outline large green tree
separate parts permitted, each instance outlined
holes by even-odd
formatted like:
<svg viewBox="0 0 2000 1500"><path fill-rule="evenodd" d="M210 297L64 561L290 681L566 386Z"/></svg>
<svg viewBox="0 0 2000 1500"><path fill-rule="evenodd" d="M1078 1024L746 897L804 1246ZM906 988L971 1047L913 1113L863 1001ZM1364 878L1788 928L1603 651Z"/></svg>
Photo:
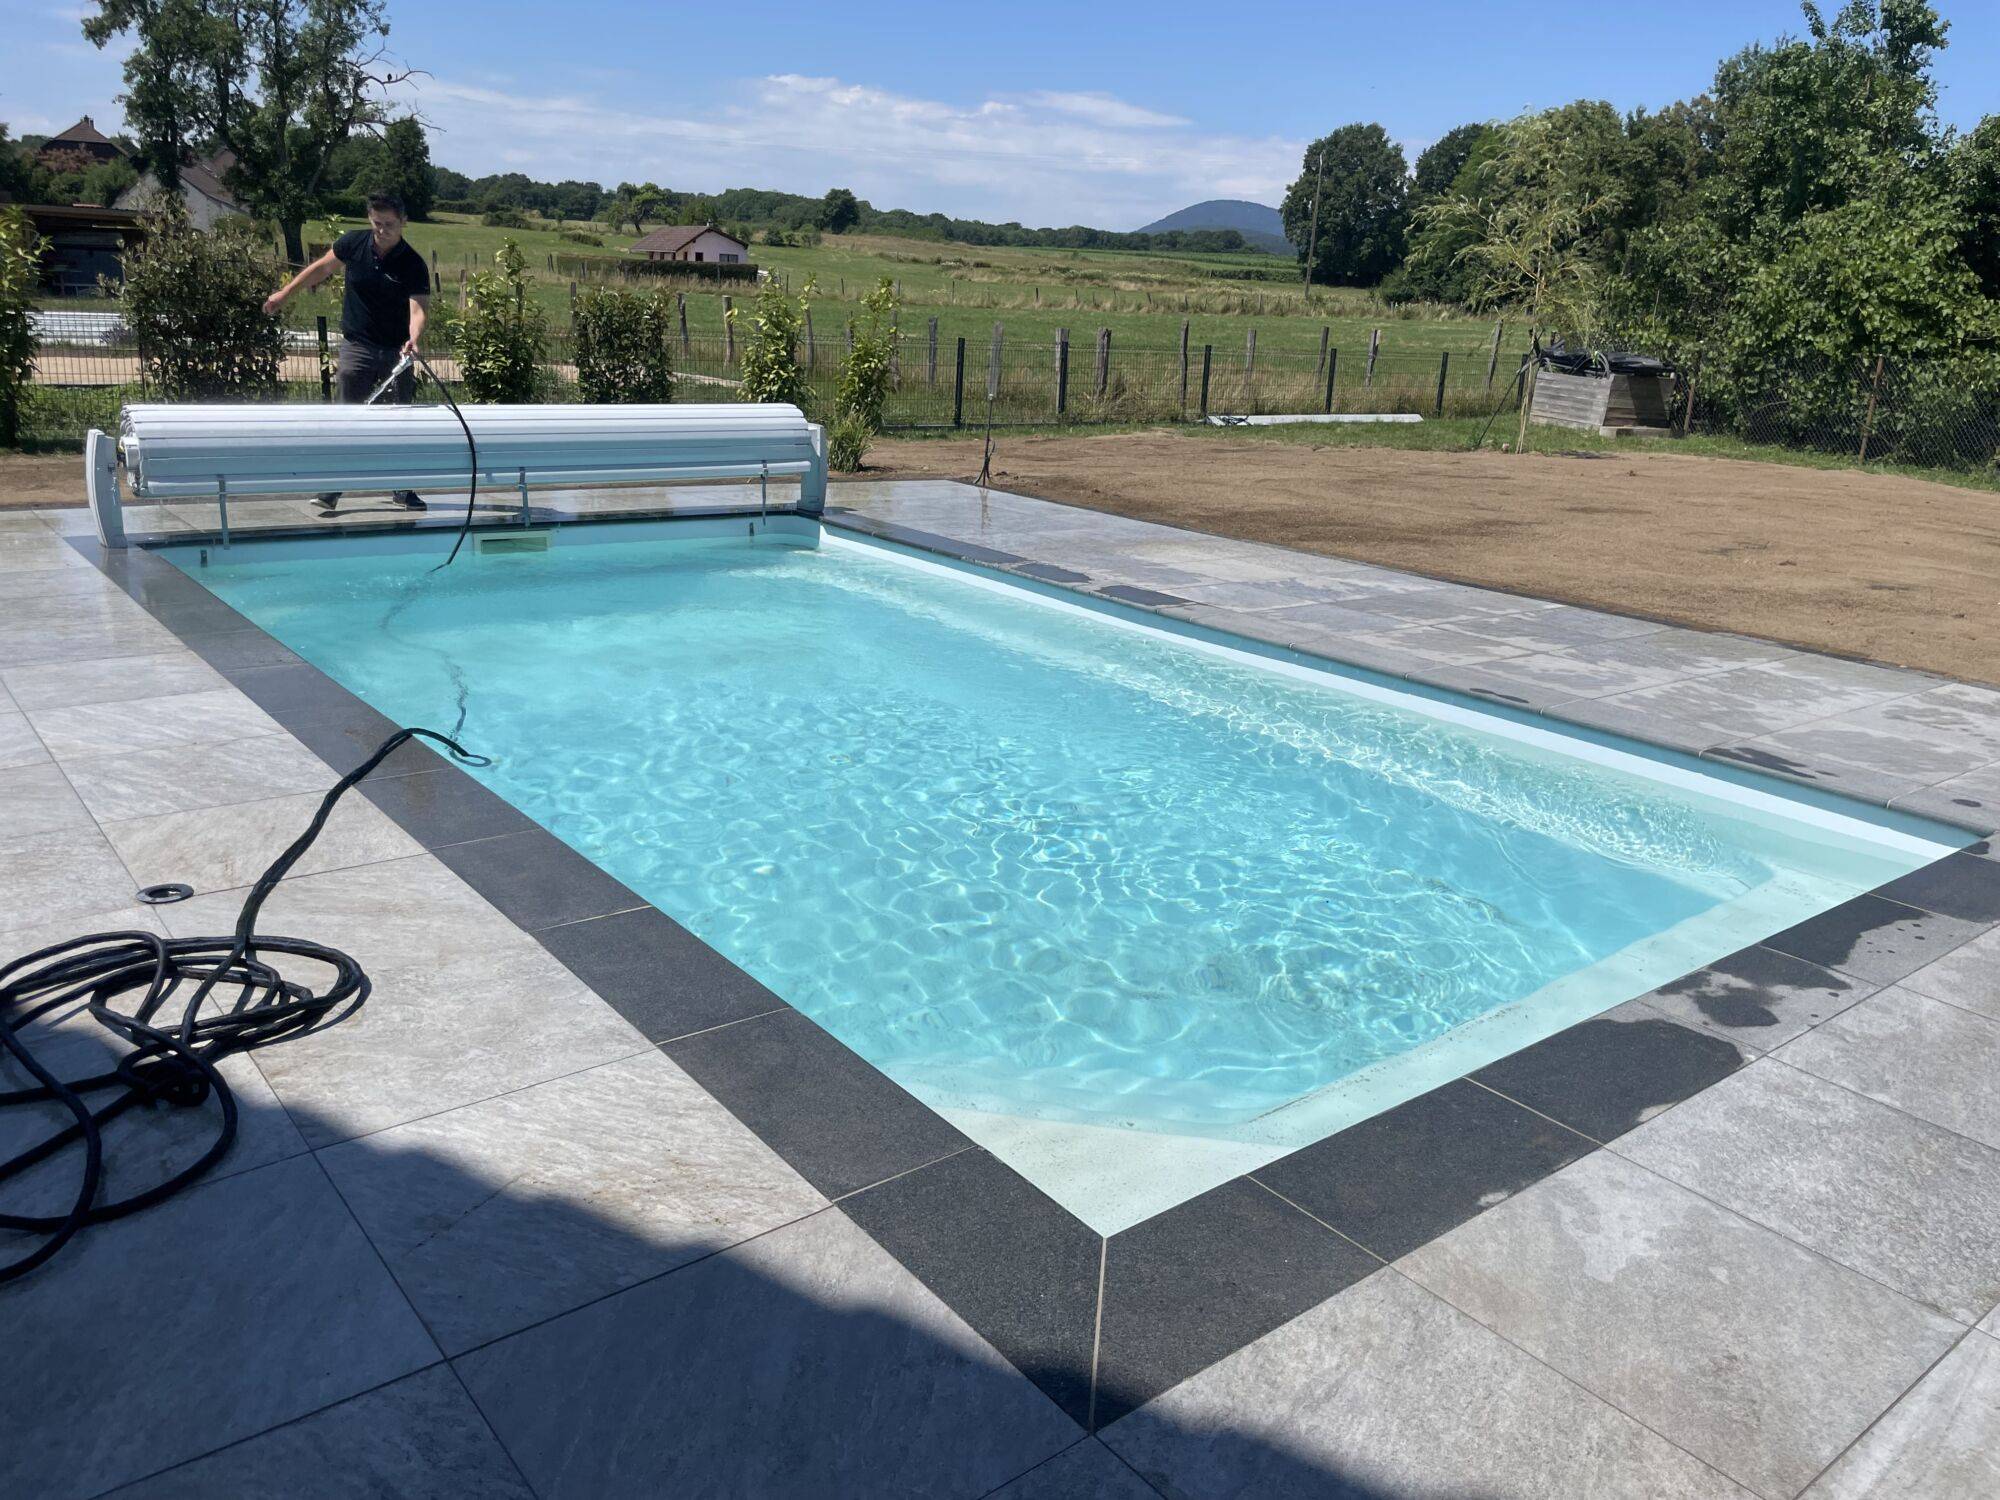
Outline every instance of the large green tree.
<svg viewBox="0 0 2000 1500"><path fill-rule="evenodd" d="M1304 264L1311 243L1310 282L1334 285L1375 285L1402 259L1407 221L1408 168L1403 153L1379 124L1346 124L1307 146L1300 175L1287 190L1280 209L1285 232Z"/></svg>
<svg viewBox="0 0 2000 1500"><path fill-rule="evenodd" d="M122 103L148 165L164 183L177 183L180 164L197 149L227 148L235 157L228 184L254 215L278 222L290 261L303 261L303 223L316 210L331 159L358 127L381 119L387 89L409 75L385 53L388 26L383 0L96 0L96 11L82 23L85 36L101 48L119 36L131 39Z"/></svg>
<svg viewBox="0 0 2000 1500"><path fill-rule="evenodd" d="M1499 128L1492 124L1477 122L1455 127L1423 150L1418 156L1411 175L1411 198L1420 201L1434 199L1449 192L1475 153L1500 135Z"/></svg>
<svg viewBox="0 0 2000 1500"><path fill-rule="evenodd" d="M818 227L828 233L841 234L852 228L859 222L860 214L858 201L855 194L848 188L832 188L827 191L822 201L818 218Z"/></svg>

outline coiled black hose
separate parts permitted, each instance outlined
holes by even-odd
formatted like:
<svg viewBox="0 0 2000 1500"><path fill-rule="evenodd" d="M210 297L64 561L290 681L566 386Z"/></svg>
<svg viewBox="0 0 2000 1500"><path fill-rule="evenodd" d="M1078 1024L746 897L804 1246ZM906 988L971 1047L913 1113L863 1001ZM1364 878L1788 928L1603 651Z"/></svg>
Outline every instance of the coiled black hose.
<svg viewBox="0 0 2000 1500"><path fill-rule="evenodd" d="M0 1212L0 1228L48 1236L34 1250L0 1267L0 1283L21 1276L44 1264L82 1229L157 1204L202 1176L228 1151L237 1130L237 1105L216 1064L222 1057L306 1034L351 1014L369 997L370 981L356 959L337 949L305 939L259 936L254 927L265 900L319 836L339 799L403 743L419 736L439 743L463 764L487 764L449 737L425 728L400 728L327 792L307 828L250 887L231 937L165 938L145 930L97 933L54 944L0 966L0 1044L36 1081L36 1086L0 1094L0 1107L57 1102L70 1112L73 1121L0 1165L0 1185L63 1150L81 1145L84 1157L75 1200L64 1214L36 1215ZM220 1109L217 1135L198 1159L159 1183L117 1201L101 1202L105 1126L139 1104L197 1108L212 1095ZM22 1032L43 1016L61 1015L81 1000L90 1016L131 1048L109 1072L63 1081L39 1060ZM333 980L318 992L283 976L265 954L310 958L333 969ZM84 1096L109 1091L114 1097L92 1110Z"/></svg>

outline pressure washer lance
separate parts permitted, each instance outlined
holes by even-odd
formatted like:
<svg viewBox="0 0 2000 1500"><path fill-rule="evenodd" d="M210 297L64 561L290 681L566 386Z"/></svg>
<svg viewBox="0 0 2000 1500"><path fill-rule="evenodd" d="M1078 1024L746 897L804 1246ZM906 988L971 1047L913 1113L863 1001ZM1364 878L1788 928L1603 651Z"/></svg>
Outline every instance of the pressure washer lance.
<svg viewBox="0 0 2000 1500"><path fill-rule="evenodd" d="M371 406L386 392L390 389L401 376L411 368L415 360L415 354L405 351L387 377L378 385L362 404Z"/></svg>
<svg viewBox="0 0 2000 1500"><path fill-rule="evenodd" d="M232 936L172 938L141 930L96 933L57 943L0 966L0 1047L36 1081L33 1087L0 1093L0 1107L60 1104L73 1121L0 1164L0 1187L34 1166L80 1144L83 1156L74 1199L63 1213L0 1213L0 1228L47 1236L39 1246L0 1267L0 1283L20 1277L46 1262L83 1228L157 1204L198 1179L226 1154L237 1132L238 1106L217 1065L223 1057L306 1034L345 1018L369 998L370 980L355 958L330 946L299 938L259 935L254 928L265 900L315 842L340 798L405 742L420 737L436 742L464 765L491 764L447 736L425 728L400 728L327 792L305 831L265 870L241 905ZM105 1165L104 1127L137 1105L198 1108L213 1098L219 1117L216 1135L197 1159L145 1189L115 1201L100 1201ZM35 1053L75 1035L54 1027L84 1012L131 1048L110 1069L81 1078L59 1079ZM332 980L319 992L282 974L266 954L309 960L333 970ZM113 1097L93 1110L83 1096L106 1092ZM45 1025L31 1040L27 1034L38 1020Z"/></svg>

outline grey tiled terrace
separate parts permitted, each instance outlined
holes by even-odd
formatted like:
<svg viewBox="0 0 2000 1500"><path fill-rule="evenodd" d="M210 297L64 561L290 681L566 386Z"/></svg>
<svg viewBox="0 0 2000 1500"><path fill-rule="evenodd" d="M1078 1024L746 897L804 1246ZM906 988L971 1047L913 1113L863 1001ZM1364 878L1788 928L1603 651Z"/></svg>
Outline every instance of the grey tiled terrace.
<svg viewBox="0 0 2000 1500"><path fill-rule="evenodd" d="M454 843L418 760L372 805L358 800L272 901L265 925L348 947L377 981L370 1003L341 1026L230 1062L245 1121L238 1147L208 1180L159 1208L91 1230L39 1274L0 1289L0 1340L16 1372L0 1466L3 1495L826 1496L1167 1496L1984 1497L2000 1491L2000 927L2000 868L1983 849L1841 921L1805 924L1580 1027L1572 1051L1519 1056L1454 1086L1449 1118L1483 1123L1516 1099L1535 1112L1522 1187L1482 1193L1433 1139L1386 1122L1374 1137L1406 1200L1375 1205L1326 1297L1292 1300L1288 1247L1228 1285L1281 1311L1268 1330L1090 1434L886 1246L879 1196L782 1155L722 1105L707 1039L786 1023L748 982L632 1018L598 996L593 953L678 953L606 890L590 914L537 911L532 887L489 902L467 883L479 845ZM1166 614L1992 830L2000 800L2000 692L940 483L841 486L845 519L936 549L983 548L1073 590L1148 589ZM64 541L81 513L46 512L0 536L0 959L70 934L121 926L226 931L248 879L334 772L272 715L288 683L221 653L199 656ZM1356 1222L1352 1192L1311 1160L1216 1191ZM882 1175L981 1171L949 1128L885 1140ZM137 1118L112 1152L140 1175L190 1149L185 1120ZM139 883L188 878L202 894L156 913L131 903ZM1627 1067L1679 1081L1670 1096L1620 1090ZM1120 1346L1122 1305L1108 1307L1103 1357L1159 1358ZM494 847L517 832L502 818L456 836ZM1143 1261L1144 1225L1104 1253ZM1140 1290L1168 1297L1176 1267L1163 1261ZM1428 1214L1460 1190L1481 1200Z"/></svg>

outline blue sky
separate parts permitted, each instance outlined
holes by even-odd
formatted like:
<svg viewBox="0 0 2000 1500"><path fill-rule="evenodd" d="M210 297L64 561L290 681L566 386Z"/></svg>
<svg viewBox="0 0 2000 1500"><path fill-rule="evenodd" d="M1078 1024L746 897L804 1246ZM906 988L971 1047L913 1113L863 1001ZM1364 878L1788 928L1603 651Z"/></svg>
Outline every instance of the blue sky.
<svg viewBox="0 0 2000 1500"><path fill-rule="evenodd" d="M1253 10L1102 0L1084 5L1015 0L984 6L903 7L864 3L646 4L617 0L390 0L393 51L425 73L405 91L433 128L433 159L473 174L516 169L543 178L650 179L681 190L760 185L814 194L841 183L880 205L1000 220L1129 228L1202 197L1245 197L1275 203L1310 137L1349 120L1378 120L1411 154L1455 124L1588 97L1654 107L1703 89L1719 58L1751 41L1803 30L1796 0L1688 0L1652 8L1607 7L1601 0L1373 5L1263 3ZM17 132L57 130L84 112L116 127L119 63L80 41L78 5L9 0L0 12L0 118ZM1963 127L2000 108L2000 2L1943 0L1953 42L1938 65L1946 121Z"/></svg>

